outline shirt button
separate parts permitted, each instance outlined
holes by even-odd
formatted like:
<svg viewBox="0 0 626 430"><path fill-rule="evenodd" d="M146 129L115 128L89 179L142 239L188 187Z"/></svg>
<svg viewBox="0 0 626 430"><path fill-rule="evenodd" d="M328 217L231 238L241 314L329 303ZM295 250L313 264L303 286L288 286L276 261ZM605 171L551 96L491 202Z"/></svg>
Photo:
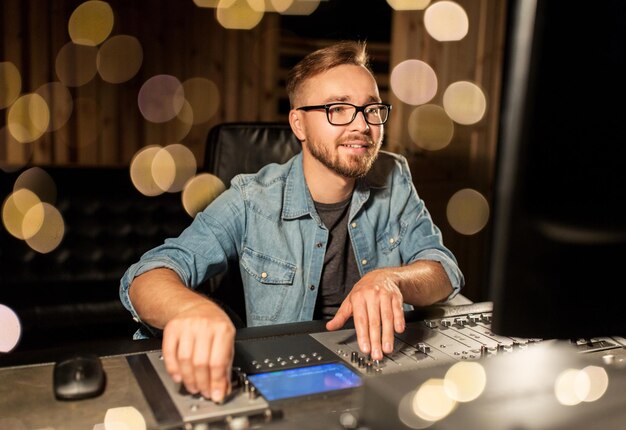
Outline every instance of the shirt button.
<svg viewBox="0 0 626 430"><path fill-rule="evenodd" d="M390 244L392 244L396 241L395 240L394 238L390 238L389 241Z"/></svg>
<svg viewBox="0 0 626 430"><path fill-rule="evenodd" d="M357 223L355 222L354 222L351 224L352 228L356 228L357 227Z"/></svg>
<svg viewBox="0 0 626 430"><path fill-rule="evenodd" d="M317 242L316 245L316 247L321 248L323 245L323 243L321 242Z"/></svg>
<svg viewBox="0 0 626 430"><path fill-rule="evenodd" d="M263 272L262 271L261 276L263 279L267 278L267 276L268 276L266 272Z"/></svg>
<svg viewBox="0 0 626 430"><path fill-rule="evenodd" d="M364 258L361 262L361 263L363 266L367 264L368 261L365 259Z"/></svg>
<svg viewBox="0 0 626 430"><path fill-rule="evenodd" d="M315 289L315 285L310 285L310 287L309 287L311 291L314 291Z"/></svg>

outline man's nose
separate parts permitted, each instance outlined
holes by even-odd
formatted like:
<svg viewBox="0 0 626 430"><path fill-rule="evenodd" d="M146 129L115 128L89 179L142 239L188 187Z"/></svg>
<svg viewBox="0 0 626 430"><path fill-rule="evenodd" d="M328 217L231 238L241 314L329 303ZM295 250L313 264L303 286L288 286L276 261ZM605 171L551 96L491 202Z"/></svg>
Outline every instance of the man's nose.
<svg viewBox="0 0 626 430"><path fill-rule="evenodd" d="M351 124L352 125L354 129L361 130L365 130L369 129L369 123L366 121L365 116L365 112L363 111L357 111L356 116Z"/></svg>

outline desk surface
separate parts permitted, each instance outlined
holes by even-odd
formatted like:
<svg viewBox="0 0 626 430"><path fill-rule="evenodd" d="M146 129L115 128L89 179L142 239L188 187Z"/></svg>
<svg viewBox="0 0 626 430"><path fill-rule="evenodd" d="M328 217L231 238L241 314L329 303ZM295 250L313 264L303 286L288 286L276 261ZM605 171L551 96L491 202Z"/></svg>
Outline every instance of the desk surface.
<svg viewBox="0 0 626 430"><path fill-rule="evenodd" d="M446 419L436 423L432 428L456 428L469 422L483 429L513 428L562 429L590 428L590 423L601 423L603 429L611 429L626 421L626 401L622 393L626 392L626 353L623 345L606 350L582 354L571 346L546 341L532 348L534 355L524 355L528 350L474 360L483 366L490 383L481 397L473 403L461 405ZM135 412L146 426L127 429L166 429L154 412L154 405L145 395L145 388L132 365L133 357L147 356L160 349L160 340L154 339L117 345L116 354L100 354L107 377L107 388L98 398L75 401L56 401L52 389L53 361L69 351L55 351L40 355L41 363L4 364L0 369L0 430L103 430L107 414ZM274 402L271 409L282 412L281 417L258 427L277 429L342 429L340 417L360 416L371 430L387 428L411 428L398 421L398 409L406 395L428 379L442 378L450 366L449 362L413 371L367 376L361 389L330 396ZM598 401L575 407L556 404L552 385L558 374L567 368L583 368L590 365L605 368L609 379L606 394ZM241 330L237 336L239 345L258 344L273 340L284 341L288 337L307 336L323 332L323 322L310 322ZM436 310L427 315L445 318L462 310L472 313L478 308L471 305ZM411 319L422 328L413 333L424 333L424 313L414 313ZM233 421L230 427L223 421L216 426L212 422L210 428L237 428ZM179 428L205 430L210 427L205 424L185 427L181 424ZM461 336L464 329L459 326L459 330L446 332L446 336ZM525 381L537 380L534 385L520 386L520 374ZM98 345L92 352L105 350L108 345ZM544 418L527 418L527 411ZM425 337L432 345L434 338Z"/></svg>

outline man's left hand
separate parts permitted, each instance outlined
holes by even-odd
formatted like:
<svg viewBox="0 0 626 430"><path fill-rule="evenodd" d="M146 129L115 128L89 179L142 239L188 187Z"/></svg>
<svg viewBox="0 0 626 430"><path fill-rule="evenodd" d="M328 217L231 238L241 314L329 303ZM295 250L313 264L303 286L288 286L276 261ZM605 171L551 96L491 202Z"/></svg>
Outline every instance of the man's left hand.
<svg viewBox="0 0 626 430"><path fill-rule="evenodd" d="M393 353L394 332L400 333L404 331L405 325L403 306L403 297L399 287L384 269L379 269L370 272L363 276L355 285L341 305L333 319L327 322L326 327L329 331L336 330L342 327L350 317L353 317L359 347L362 353L371 355L372 360L383 360L383 353Z"/></svg>

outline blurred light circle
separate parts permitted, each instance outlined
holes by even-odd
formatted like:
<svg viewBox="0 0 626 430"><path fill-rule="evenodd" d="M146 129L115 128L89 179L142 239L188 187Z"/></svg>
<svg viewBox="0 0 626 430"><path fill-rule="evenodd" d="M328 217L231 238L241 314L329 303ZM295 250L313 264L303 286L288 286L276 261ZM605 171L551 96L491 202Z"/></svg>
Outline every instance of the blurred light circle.
<svg viewBox="0 0 626 430"><path fill-rule="evenodd" d="M421 148L432 151L439 150L447 146L451 141L454 134L454 123L440 106L429 104L416 107L412 112L409 118L408 127L409 135L414 143Z"/></svg>
<svg viewBox="0 0 626 430"><path fill-rule="evenodd" d="M52 82L43 85L36 90L36 94L39 94L46 102L50 110L50 122L47 131L56 131L66 124L71 116L73 109L73 100L70 91L66 86L59 82Z"/></svg>
<svg viewBox="0 0 626 430"><path fill-rule="evenodd" d="M216 84L211 80L204 78L197 77L191 78L182 83L186 99L189 103L192 109L193 115L193 124L200 124L206 122L217 113L220 102L220 92Z"/></svg>
<svg viewBox="0 0 626 430"><path fill-rule="evenodd" d="M62 215L57 208L47 203L42 203L43 213L44 211L43 222L34 234L26 238L26 243L34 250L43 254L51 252L59 246L65 234L65 226ZM28 223L32 213L35 208L31 208L25 216L24 223ZM36 221L39 214L33 214Z"/></svg>
<svg viewBox="0 0 626 430"><path fill-rule="evenodd" d="M142 86L139 92L138 99L138 105L141 112L145 119L152 122L159 123L165 122L170 120L177 116L182 108L185 100L185 95L183 87L179 80L175 77L170 75L156 75L146 81Z"/></svg>
<svg viewBox="0 0 626 430"><path fill-rule="evenodd" d="M588 393L580 398L586 402L591 402L599 400L605 393L608 388L609 380L608 374L604 368L597 366L588 366L582 369L582 372L586 374L590 383L590 387Z"/></svg>
<svg viewBox="0 0 626 430"><path fill-rule="evenodd" d="M447 205L447 219L451 226L458 232L465 235L472 235L477 233L482 230L487 223L489 218L489 205L486 199L482 194L475 190L467 188L456 192L450 199Z"/></svg>
<svg viewBox="0 0 626 430"><path fill-rule="evenodd" d="M26 189L31 191L36 194L40 201L52 204L56 203L57 191L56 184L50 175L46 171L39 167L31 167L21 173L15 181L13 188L14 193L20 189Z"/></svg>
<svg viewBox="0 0 626 430"><path fill-rule="evenodd" d="M155 182L161 189L167 192L180 192L184 187L185 183L195 175L197 167L195 157L190 149L181 144L171 144L157 152L153 160L152 169Z"/></svg>
<svg viewBox="0 0 626 430"><path fill-rule="evenodd" d="M278 12L283 15L306 16L310 15L318 8L320 4L320 0L271 0L272 7Z"/></svg>
<svg viewBox="0 0 626 430"><path fill-rule="evenodd" d="M97 74L96 60L97 54L97 48L92 46L79 45L72 42L67 42L59 51L56 58L55 69L57 76L62 83L69 87L79 87L91 81Z"/></svg>
<svg viewBox="0 0 626 430"><path fill-rule="evenodd" d="M482 119L486 110L486 98L481 89L475 84L465 81L458 81L448 86L443 95L443 105L446 112L452 120L460 124L467 125L476 123Z"/></svg>
<svg viewBox="0 0 626 430"><path fill-rule="evenodd" d="M398 404L398 417L401 422L408 427L414 429L424 429L433 425L433 421L424 420L416 414L414 409L413 404L417 391L413 390L404 395Z"/></svg>
<svg viewBox="0 0 626 430"><path fill-rule="evenodd" d="M9 109L7 116L7 127L12 136L18 141L22 143L27 143L35 141L43 135L49 126L50 118L50 112L46 101L38 94L33 93L20 96Z"/></svg>
<svg viewBox="0 0 626 430"><path fill-rule="evenodd" d="M128 81L136 75L142 65L143 59L143 49L138 39L134 37L126 35L117 35L109 39L99 48L96 61L97 69L101 77L104 81L116 84Z"/></svg>
<svg viewBox="0 0 626 430"><path fill-rule="evenodd" d="M426 8L430 4L431 0L387 0L387 2L393 9L398 11L415 10L422 10Z"/></svg>
<svg viewBox="0 0 626 430"><path fill-rule="evenodd" d="M585 395L588 393L590 384L588 377L585 373L581 375L581 371L577 369L566 369L559 374L554 385L554 392L558 402L566 406L571 406L579 404L581 401L581 394Z"/></svg>
<svg viewBox="0 0 626 430"><path fill-rule="evenodd" d="M469 26L469 19L464 9L457 3L450 1L437 1L427 8L424 14L424 25L428 33L435 39L442 42L449 41L457 41L462 39L467 35Z"/></svg>
<svg viewBox="0 0 626 430"><path fill-rule="evenodd" d="M226 189L225 185L217 176L207 173L203 173L194 177L186 183L182 195L182 203L186 211L191 217L195 217L197 213L202 211L218 196Z"/></svg>
<svg viewBox="0 0 626 430"><path fill-rule="evenodd" d="M136 189L141 193L147 196L155 196L163 193L164 192L162 188L158 186L153 175L153 171L152 167L155 156L162 148L157 145L152 145L144 148L138 151L131 160L130 171L131 180Z"/></svg>
<svg viewBox="0 0 626 430"><path fill-rule="evenodd" d="M247 0L249 5L254 11L259 12L279 12L272 4L272 0ZM288 7L295 0L284 0L280 2Z"/></svg>
<svg viewBox="0 0 626 430"><path fill-rule="evenodd" d="M448 396L444 388L444 380L432 378L423 383L418 389L415 395L412 403L415 414L419 417L427 421L438 421L444 418L448 415L455 409L457 402Z"/></svg>
<svg viewBox="0 0 626 430"><path fill-rule="evenodd" d="M436 95L438 83L436 75L433 69L426 63L420 60L405 60L394 67L391 74L390 85L393 92L399 99L405 103L412 105L420 105L428 102Z"/></svg>
<svg viewBox="0 0 626 430"><path fill-rule="evenodd" d="M21 337L21 326L19 318L15 312L10 308L3 304L0 304L0 327L3 327L0 331L0 353L7 353L13 350L17 345Z"/></svg>
<svg viewBox="0 0 626 430"><path fill-rule="evenodd" d="M459 402L469 402L474 400L480 396L484 390L486 385L486 373L482 365L476 362L466 362L460 361L451 366L446 373L444 379L444 388L449 397Z"/></svg>
<svg viewBox="0 0 626 430"><path fill-rule="evenodd" d="M0 62L0 88L3 88L0 92L0 109L3 109L11 105L18 97L21 91L22 82L20 73L16 66L11 62Z"/></svg>
<svg viewBox="0 0 626 430"><path fill-rule="evenodd" d="M223 8L221 0L216 11L216 16L218 21L224 28L231 29L237 29L246 30L254 28L260 22L264 15L264 12L255 11L250 5L247 0L228 0L229 6Z"/></svg>
<svg viewBox="0 0 626 430"><path fill-rule="evenodd" d="M104 421L104 426L106 430L146 430L146 423L142 414L134 407L128 406L126 407L121 407L111 408L106 411Z"/></svg>
<svg viewBox="0 0 626 430"><path fill-rule="evenodd" d="M35 193L27 189L22 188L12 193L5 199L2 209L2 221L7 231L16 238L23 240L27 238L27 234L35 234L38 226L40 227L43 223L44 211L42 204L40 200ZM30 212L30 223L28 232L24 232L24 222L26 214ZM32 207L36 210L31 212ZM34 221L38 225L33 225Z"/></svg>
<svg viewBox="0 0 626 430"><path fill-rule="evenodd" d="M108 37L113 28L114 18L113 11L108 3L102 1L90 0L82 3L76 8L70 17L68 24L68 29L70 37L74 43L82 45L93 46L98 45Z"/></svg>

